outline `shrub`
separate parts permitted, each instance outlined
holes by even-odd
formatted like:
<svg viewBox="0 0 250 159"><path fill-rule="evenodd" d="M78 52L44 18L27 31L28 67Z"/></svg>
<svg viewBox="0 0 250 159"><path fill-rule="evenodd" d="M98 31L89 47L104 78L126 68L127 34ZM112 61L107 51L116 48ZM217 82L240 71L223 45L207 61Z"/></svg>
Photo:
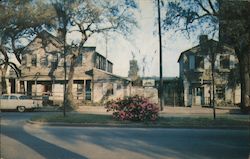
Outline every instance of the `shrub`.
<svg viewBox="0 0 250 159"><path fill-rule="evenodd" d="M108 101L105 108L106 108L108 112L111 111L113 111L113 118L118 119L116 120L121 120L140 121L155 121L158 117L159 109L156 104L150 103L147 98L142 97L138 96L134 96L132 97L127 97L124 99L120 99Z"/></svg>

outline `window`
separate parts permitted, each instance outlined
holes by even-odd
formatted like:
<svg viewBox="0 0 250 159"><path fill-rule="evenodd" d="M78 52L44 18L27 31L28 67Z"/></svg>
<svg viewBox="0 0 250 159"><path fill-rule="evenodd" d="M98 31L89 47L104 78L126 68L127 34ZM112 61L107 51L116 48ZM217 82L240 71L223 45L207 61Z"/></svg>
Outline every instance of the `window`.
<svg viewBox="0 0 250 159"><path fill-rule="evenodd" d="M106 59L103 57L99 55L97 55L96 60L96 68L103 70L106 70Z"/></svg>
<svg viewBox="0 0 250 159"><path fill-rule="evenodd" d="M31 96L20 96L19 99L22 100L28 99L32 99Z"/></svg>
<svg viewBox="0 0 250 159"><path fill-rule="evenodd" d="M58 55L56 54L54 55L52 55L51 60L51 67L52 69L56 69L58 64Z"/></svg>
<svg viewBox="0 0 250 159"><path fill-rule="evenodd" d="M76 66L82 66L83 55L81 53L76 59Z"/></svg>
<svg viewBox="0 0 250 159"><path fill-rule="evenodd" d="M201 96L201 92L202 94L201 90L201 89L202 88L198 87L196 89L196 96Z"/></svg>
<svg viewBox="0 0 250 159"><path fill-rule="evenodd" d="M225 95L225 91L223 86L216 86L216 93L218 98L220 99L224 99Z"/></svg>
<svg viewBox="0 0 250 159"><path fill-rule="evenodd" d="M194 55L190 55L189 58L189 69L194 69L195 67L195 60Z"/></svg>
<svg viewBox="0 0 250 159"><path fill-rule="evenodd" d="M112 71L112 63L110 62L108 62L108 70L107 71L111 73L112 73L113 69Z"/></svg>
<svg viewBox="0 0 250 159"><path fill-rule="evenodd" d="M204 58L201 56L195 56L195 67L196 69L200 68L204 68Z"/></svg>
<svg viewBox="0 0 250 159"><path fill-rule="evenodd" d="M230 55L221 55L220 58L220 67L223 69L229 69L230 67Z"/></svg>
<svg viewBox="0 0 250 159"><path fill-rule="evenodd" d="M74 84L76 84L77 88L77 93L80 93L84 91L84 81L82 80L76 80L75 79Z"/></svg>
<svg viewBox="0 0 250 159"><path fill-rule="evenodd" d="M24 67L27 63L27 55L23 55L22 57L22 61L21 62L23 66L24 64Z"/></svg>
<svg viewBox="0 0 250 159"><path fill-rule="evenodd" d="M122 85L120 84L117 85L117 90L118 90L122 89Z"/></svg>
<svg viewBox="0 0 250 159"><path fill-rule="evenodd" d="M35 53L33 56L32 54L31 62L32 66L37 66L37 55Z"/></svg>
<svg viewBox="0 0 250 159"><path fill-rule="evenodd" d="M112 84L108 84L107 89L107 93L105 94L109 95L113 95L114 93L114 85Z"/></svg>
<svg viewBox="0 0 250 159"><path fill-rule="evenodd" d="M99 68L99 56L97 56L96 59L96 68Z"/></svg>
<svg viewBox="0 0 250 159"><path fill-rule="evenodd" d="M47 67L48 65L48 56L44 55L44 56L40 58L40 65L44 67Z"/></svg>

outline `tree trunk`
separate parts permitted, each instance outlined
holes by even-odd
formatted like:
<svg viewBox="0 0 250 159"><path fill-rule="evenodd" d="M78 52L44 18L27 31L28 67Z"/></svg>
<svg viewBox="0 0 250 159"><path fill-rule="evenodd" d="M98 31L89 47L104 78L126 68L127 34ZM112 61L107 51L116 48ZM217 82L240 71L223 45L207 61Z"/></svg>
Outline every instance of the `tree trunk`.
<svg viewBox="0 0 250 159"><path fill-rule="evenodd" d="M7 69L5 66L2 70L1 84L1 94L6 94L7 92L6 76Z"/></svg>
<svg viewBox="0 0 250 159"><path fill-rule="evenodd" d="M71 59L71 63L69 72L68 77L68 81L66 95L66 102L69 109L77 109L77 106L75 102L74 103L73 87L73 82L75 67L76 60L76 56L73 56Z"/></svg>
<svg viewBox="0 0 250 159"><path fill-rule="evenodd" d="M2 94L3 94L7 93L7 89L6 78L7 69L8 69L9 58L7 54L7 52L3 45L0 45L0 51L4 57L4 62L3 66L4 64L3 68L1 68L2 73L1 82L1 90L0 90Z"/></svg>
<svg viewBox="0 0 250 159"><path fill-rule="evenodd" d="M248 50L247 50L243 52L242 51L239 57L240 71L241 91L241 107L244 112L250 111L250 55Z"/></svg>

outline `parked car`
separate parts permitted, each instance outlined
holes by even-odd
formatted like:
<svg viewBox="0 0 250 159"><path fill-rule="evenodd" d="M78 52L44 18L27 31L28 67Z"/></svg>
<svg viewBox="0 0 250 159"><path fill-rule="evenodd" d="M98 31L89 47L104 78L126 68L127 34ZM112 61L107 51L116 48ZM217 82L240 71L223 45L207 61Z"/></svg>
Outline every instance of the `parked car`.
<svg viewBox="0 0 250 159"><path fill-rule="evenodd" d="M29 109L33 110L42 106L41 102L34 100L29 96L21 94L5 94L1 96L0 97L0 108L1 110L8 109L6 110L14 109L20 111L18 112L23 112L27 109Z"/></svg>

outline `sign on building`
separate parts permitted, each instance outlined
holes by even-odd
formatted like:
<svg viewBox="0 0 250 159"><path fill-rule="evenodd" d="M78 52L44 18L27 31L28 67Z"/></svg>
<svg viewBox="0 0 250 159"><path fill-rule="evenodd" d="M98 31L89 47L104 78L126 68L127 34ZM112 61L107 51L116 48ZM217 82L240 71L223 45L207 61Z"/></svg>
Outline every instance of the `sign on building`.
<svg viewBox="0 0 250 159"><path fill-rule="evenodd" d="M145 80L143 80L142 83L143 86L146 87L154 87L155 85L155 80L149 79Z"/></svg>

